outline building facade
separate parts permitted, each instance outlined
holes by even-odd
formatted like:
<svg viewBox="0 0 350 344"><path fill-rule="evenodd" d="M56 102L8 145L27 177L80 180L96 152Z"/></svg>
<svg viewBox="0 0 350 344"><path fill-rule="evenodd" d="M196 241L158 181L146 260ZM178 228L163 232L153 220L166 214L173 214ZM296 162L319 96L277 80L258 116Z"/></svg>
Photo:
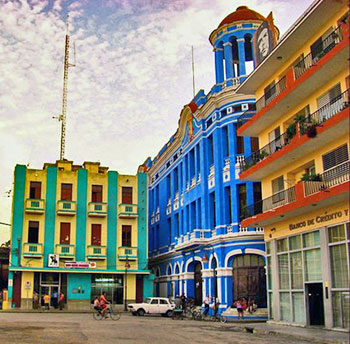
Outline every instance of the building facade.
<svg viewBox="0 0 350 344"><path fill-rule="evenodd" d="M206 296L220 302L220 309L225 310L238 297L254 297L260 307L266 307L265 272L265 248L262 228L240 227L239 218L244 205L260 198L260 183L243 182L238 179L239 162L257 148L256 139L237 137L236 129L237 119L243 112L253 110L255 102L254 96L237 93L236 89L254 67L252 41L252 37L257 29L266 18L242 5L237 10L226 17L210 35L210 42L214 48L216 83L207 95L201 89L190 104L185 106L181 112L177 131L154 159L147 161L149 184L149 249L150 261L155 277L155 295L170 297L182 294L195 299L196 305L201 305Z"/></svg>
<svg viewBox="0 0 350 344"><path fill-rule="evenodd" d="M241 160L240 180L245 181L262 180L262 201L248 205L243 213L242 226L264 226L267 252L269 318L274 321L305 326L317 325L329 328L349 329L350 317L349 264L350 259L349 200L349 25L347 1L318 0L314 2L283 37L275 48L239 88L238 92L256 93L256 112L243 114L239 120L238 135L259 137L259 150Z"/></svg>
<svg viewBox="0 0 350 344"><path fill-rule="evenodd" d="M145 297L151 295L153 290L151 276L148 269L147 196L147 175L141 171L134 176L128 175L120 175L115 171L109 171L99 163L87 162L80 166L65 160L51 164L45 163L43 169L29 169L22 165L16 165L14 176L14 193L12 215L11 249L8 288L9 307L31 308L34 290L40 297L47 293L51 296L51 300L54 305L53 295L63 290L68 309L82 309L89 308L92 299L103 291L107 292L107 296L114 304L122 304L126 301L140 301Z"/></svg>

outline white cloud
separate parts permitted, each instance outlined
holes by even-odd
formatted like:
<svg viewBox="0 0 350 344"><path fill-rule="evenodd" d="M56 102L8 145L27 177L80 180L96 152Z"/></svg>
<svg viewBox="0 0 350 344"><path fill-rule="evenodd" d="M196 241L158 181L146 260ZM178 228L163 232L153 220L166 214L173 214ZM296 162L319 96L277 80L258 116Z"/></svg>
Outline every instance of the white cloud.
<svg viewBox="0 0 350 344"><path fill-rule="evenodd" d="M235 10L242 3L228 0L173 1L136 0L100 1L74 1L69 4L70 14L71 41L76 40L77 66L69 69L67 135L66 157L79 164L86 160L98 161L121 173L135 173L138 165L149 156L155 156L176 130L181 108L192 99L191 45L195 46L196 78L196 89L204 88L208 93L214 82L214 59L208 37L224 17ZM30 163L32 168L41 168L44 162L52 162L59 158L60 125L50 117L59 114L61 110L66 1L55 1L49 10L50 2L39 0L7 2L0 0L0 132L0 148L2 177L0 181L0 221L10 221L10 199L2 196L11 186L15 163ZM273 8L276 22L283 33L311 1L289 2L263 1L251 0L248 6L266 16Z"/></svg>

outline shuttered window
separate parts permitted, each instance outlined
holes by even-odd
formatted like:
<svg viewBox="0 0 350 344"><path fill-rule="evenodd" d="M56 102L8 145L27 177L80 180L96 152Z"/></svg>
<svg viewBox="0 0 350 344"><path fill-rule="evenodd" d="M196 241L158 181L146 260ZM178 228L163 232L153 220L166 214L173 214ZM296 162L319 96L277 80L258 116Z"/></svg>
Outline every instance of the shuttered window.
<svg viewBox="0 0 350 344"><path fill-rule="evenodd" d="M61 183L61 200L70 201L72 201L72 184Z"/></svg>
<svg viewBox="0 0 350 344"><path fill-rule="evenodd" d="M325 171L342 163L348 160L349 159L348 154L348 148L346 143L345 145L341 146L334 150L322 156L323 162L323 167L324 171Z"/></svg>
<svg viewBox="0 0 350 344"><path fill-rule="evenodd" d="M101 224L92 224L91 227L91 245L98 246L102 245L101 244Z"/></svg>
<svg viewBox="0 0 350 344"><path fill-rule="evenodd" d="M132 194L133 188L131 187L122 187L122 203L125 204L132 204L133 200L132 199Z"/></svg>
<svg viewBox="0 0 350 344"><path fill-rule="evenodd" d="M41 182L37 182L31 181L30 184L30 198L33 199L40 199L41 197Z"/></svg>
<svg viewBox="0 0 350 344"><path fill-rule="evenodd" d="M60 223L60 244L70 244L70 223Z"/></svg>
<svg viewBox="0 0 350 344"><path fill-rule="evenodd" d="M129 225L122 225L122 246L129 247L131 247L131 235L132 227Z"/></svg>
<svg viewBox="0 0 350 344"><path fill-rule="evenodd" d="M102 186L100 185L92 185L92 202L102 202Z"/></svg>
<svg viewBox="0 0 350 344"><path fill-rule="evenodd" d="M259 141L258 137L251 137L251 152L257 152L259 149Z"/></svg>
<svg viewBox="0 0 350 344"><path fill-rule="evenodd" d="M237 136L237 154L244 154L244 137L240 136Z"/></svg>

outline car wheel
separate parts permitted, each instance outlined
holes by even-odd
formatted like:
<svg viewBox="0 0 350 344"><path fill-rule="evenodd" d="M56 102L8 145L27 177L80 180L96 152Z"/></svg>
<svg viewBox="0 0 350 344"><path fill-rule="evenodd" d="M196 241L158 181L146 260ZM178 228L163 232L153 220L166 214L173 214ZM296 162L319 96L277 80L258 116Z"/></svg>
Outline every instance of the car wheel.
<svg viewBox="0 0 350 344"><path fill-rule="evenodd" d="M171 317L173 315L173 311L172 310L168 310L165 314L166 317Z"/></svg>
<svg viewBox="0 0 350 344"><path fill-rule="evenodd" d="M139 309L137 312L138 315L140 316L144 316L145 312L143 309Z"/></svg>

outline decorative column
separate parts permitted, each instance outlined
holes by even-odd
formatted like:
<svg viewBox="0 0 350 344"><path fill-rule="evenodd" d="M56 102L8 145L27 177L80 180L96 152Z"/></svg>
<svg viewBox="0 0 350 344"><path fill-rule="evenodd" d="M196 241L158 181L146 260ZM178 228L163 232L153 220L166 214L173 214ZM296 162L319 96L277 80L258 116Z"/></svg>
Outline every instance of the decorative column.
<svg viewBox="0 0 350 344"><path fill-rule="evenodd" d="M211 298L213 296L214 292L213 285L212 286L213 277L213 273L212 269L202 269L202 274L203 286L202 291L203 291L202 295L204 300L208 295Z"/></svg>
<svg viewBox="0 0 350 344"><path fill-rule="evenodd" d="M214 49L215 55L215 62L216 80L216 84L221 83L224 81L223 62L223 56L224 56L222 48L216 48Z"/></svg>
<svg viewBox="0 0 350 344"><path fill-rule="evenodd" d="M225 66L226 71L226 75L227 83L226 81L227 86L231 86L233 85L233 81L227 79L231 79L234 77L233 62L232 49L232 45L230 42L226 42L223 46L224 46Z"/></svg>
<svg viewBox="0 0 350 344"><path fill-rule="evenodd" d="M241 39L237 39L238 46L239 60L239 76L244 76L246 75L245 62L245 46L244 48L245 39L243 38L239 38Z"/></svg>
<svg viewBox="0 0 350 344"><path fill-rule="evenodd" d="M218 296L220 303L220 309L224 310L231 305L233 301L232 298L232 268L230 267L228 268L218 268L216 269L217 273L218 283Z"/></svg>

